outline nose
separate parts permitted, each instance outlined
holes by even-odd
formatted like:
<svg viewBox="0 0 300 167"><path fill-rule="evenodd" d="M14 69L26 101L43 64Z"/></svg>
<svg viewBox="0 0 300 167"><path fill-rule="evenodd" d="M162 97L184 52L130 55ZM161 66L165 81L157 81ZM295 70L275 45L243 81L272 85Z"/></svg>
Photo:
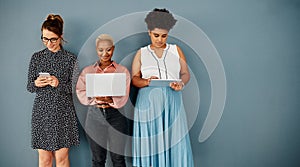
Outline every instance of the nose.
<svg viewBox="0 0 300 167"><path fill-rule="evenodd" d="M45 42L46 46L48 46L52 44L50 41L51 40L49 40Z"/></svg>
<svg viewBox="0 0 300 167"><path fill-rule="evenodd" d="M159 43L160 42L162 41L162 37L160 35L158 38Z"/></svg>
<svg viewBox="0 0 300 167"><path fill-rule="evenodd" d="M103 51L102 56L102 57L107 55L107 51Z"/></svg>

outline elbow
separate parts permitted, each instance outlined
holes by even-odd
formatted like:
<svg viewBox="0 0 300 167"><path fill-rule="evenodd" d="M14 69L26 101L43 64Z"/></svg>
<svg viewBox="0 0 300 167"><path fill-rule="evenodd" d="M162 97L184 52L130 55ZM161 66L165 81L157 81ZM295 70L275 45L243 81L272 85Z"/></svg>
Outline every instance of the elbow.
<svg viewBox="0 0 300 167"><path fill-rule="evenodd" d="M136 87L138 87L138 81L136 77L133 77L131 81L131 84Z"/></svg>
<svg viewBox="0 0 300 167"><path fill-rule="evenodd" d="M187 74L187 79L186 83L188 83L190 80L190 73Z"/></svg>
<svg viewBox="0 0 300 167"><path fill-rule="evenodd" d="M183 81L186 85L190 80L190 73L185 73L181 75L182 83Z"/></svg>
<svg viewBox="0 0 300 167"><path fill-rule="evenodd" d="M138 88L142 88L146 86L148 86L147 82L148 84L147 80L142 79L138 77L134 77L131 82L133 86L137 87Z"/></svg>
<svg viewBox="0 0 300 167"><path fill-rule="evenodd" d="M132 79L131 83L133 86L138 87L138 82L136 80Z"/></svg>
<svg viewBox="0 0 300 167"><path fill-rule="evenodd" d="M36 88L33 86L27 85L27 91L31 93L35 93L36 92Z"/></svg>

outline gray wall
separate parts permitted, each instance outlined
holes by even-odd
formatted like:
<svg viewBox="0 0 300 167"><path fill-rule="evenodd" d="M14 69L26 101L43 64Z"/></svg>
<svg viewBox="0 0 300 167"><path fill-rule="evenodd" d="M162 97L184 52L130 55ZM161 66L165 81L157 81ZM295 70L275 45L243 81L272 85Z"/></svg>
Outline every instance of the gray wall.
<svg viewBox="0 0 300 167"><path fill-rule="evenodd" d="M191 129L190 134L194 156L196 166L209 167L280 167L284 166L295 167L300 166L299 156L300 146L299 104L300 94L300 79L299 75L300 51L300 3L296 0L155 0L89 0L85 1L77 0L50 1L32 0L21 1L16 0L0 0L0 39L1 60L0 64L1 80L0 90L1 94L0 149L0 167L37 166L38 158L37 152L30 147L30 129L31 113L34 95L26 91L27 70L31 55L35 52L43 48L40 38L40 26L48 13L58 13L62 15L65 21L65 38L68 42L64 47L77 55L87 40L98 28L115 18L131 13L151 10L155 7L166 7L172 12L187 19L204 31L216 48L223 63L227 82L227 96L223 115L214 133L203 143L198 143L198 136L208 111L211 96L209 79L204 65L200 63L191 67L194 71L199 68L201 96L201 102L197 119ZM90 153L82 128L81 131L81 146L73 147L70 152L71 166L80 167L90 166ZM196 54L181 43L186 56ZM137 48L140 44L132 40L128 39ZM187 61L193 61L189 57Z"/></svg>

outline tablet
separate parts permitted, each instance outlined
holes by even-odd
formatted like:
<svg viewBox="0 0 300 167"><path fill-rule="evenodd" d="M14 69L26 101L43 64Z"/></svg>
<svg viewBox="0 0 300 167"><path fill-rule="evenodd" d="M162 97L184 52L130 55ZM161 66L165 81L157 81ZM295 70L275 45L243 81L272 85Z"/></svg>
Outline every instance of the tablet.
<svg viewBox="0 0 300 167"><path fill-rule="evenodd" d="M181 82L181 79L151 79L151 81L149 85L150 86L159 86L163 87L170 86L170 83L175 82Z"/></svg>

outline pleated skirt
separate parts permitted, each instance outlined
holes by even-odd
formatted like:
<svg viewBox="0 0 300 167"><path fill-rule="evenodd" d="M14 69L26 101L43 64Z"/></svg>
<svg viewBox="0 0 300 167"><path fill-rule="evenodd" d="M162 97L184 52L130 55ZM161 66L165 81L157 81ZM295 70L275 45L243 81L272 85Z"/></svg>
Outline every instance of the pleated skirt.
<svg viewBox="0 0 300 167"><path fill-rule="evenodd" d="M133 166L154 167L192 167L194 166L191 146L189 137L185 110L182 99L182 92L178 91L175 91L169 87L146 87L140 89L138 95L135 107L134 116L133 145Z"/></svg>

